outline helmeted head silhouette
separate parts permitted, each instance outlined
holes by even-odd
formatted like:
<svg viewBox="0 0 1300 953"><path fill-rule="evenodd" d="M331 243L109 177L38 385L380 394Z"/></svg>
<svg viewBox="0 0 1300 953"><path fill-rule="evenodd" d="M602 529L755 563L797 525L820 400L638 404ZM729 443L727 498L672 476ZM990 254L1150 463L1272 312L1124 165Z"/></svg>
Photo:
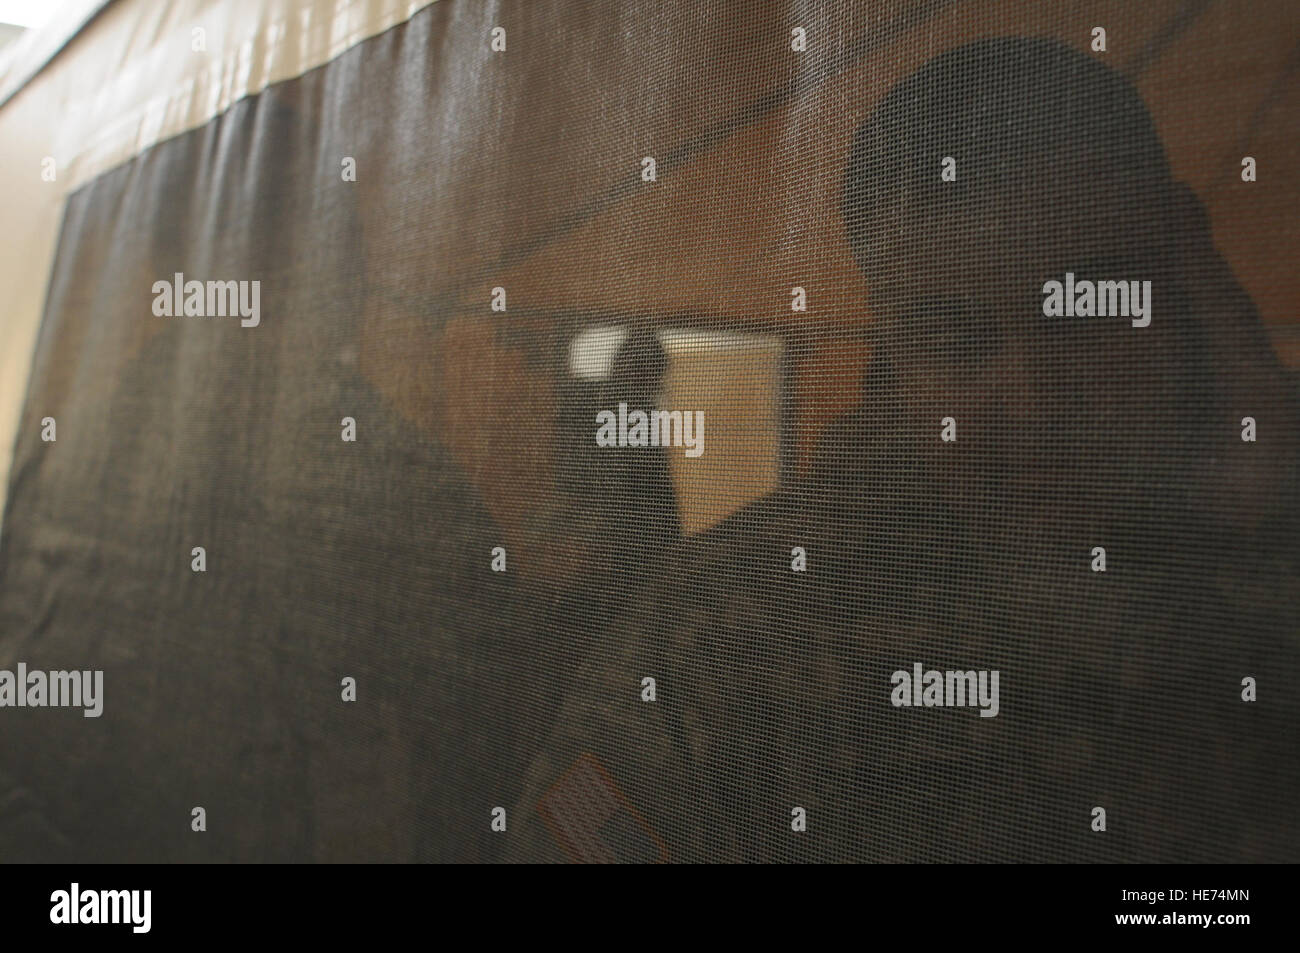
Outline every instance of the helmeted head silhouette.
<svg viewBox="0 0 1300 953"><path fill-rule="evenodd" d="M1047 39L1002 38L971 43L936 57L889 91L857 131L845 173L841 205L850 244L868 282L874 349L867 398L872 443L925 461L926 478L947 497L976 507L1033 498L1062 511L1080 500L1093 516L1168 480L1195 483L1188 472L1234 431L1233 393L1285 388L1252 306L1213 247L1208 219L1192 191L1173 178L1154 124L1133 84L1099 60ZM1093 282L1150 282L1145 328L1126 316L1050 317L1044 315L1045 287L1069 276ZM1228 380L1217 368L1243 362L1256 381ZM940 443L941 420L956 421L956 443ZM1215 333L1234 327L1230 342Z"/></svg>

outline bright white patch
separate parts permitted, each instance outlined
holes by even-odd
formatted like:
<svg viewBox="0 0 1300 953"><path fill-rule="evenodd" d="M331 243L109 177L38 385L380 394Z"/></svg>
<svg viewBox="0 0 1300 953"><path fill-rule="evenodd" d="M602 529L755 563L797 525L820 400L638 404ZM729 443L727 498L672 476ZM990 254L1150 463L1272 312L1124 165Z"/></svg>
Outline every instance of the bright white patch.
<svg viewBox="0 0 1300 953"><path fill-rule="evenodd" d="M594 326L579 333L571 342L569 354L569 369L574 376L593 381L607 380L611 376L614 359L628 334L627 328L615 326Z"/></svg>

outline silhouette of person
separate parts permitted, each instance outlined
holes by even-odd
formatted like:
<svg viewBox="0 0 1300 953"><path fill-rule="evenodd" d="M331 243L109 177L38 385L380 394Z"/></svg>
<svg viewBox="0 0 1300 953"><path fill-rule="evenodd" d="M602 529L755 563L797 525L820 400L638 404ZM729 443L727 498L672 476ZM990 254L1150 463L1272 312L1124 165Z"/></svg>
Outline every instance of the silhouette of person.
<svg viewBox="0 0 1300 953"><path fill-rule="evenodd" d="M969 837L999 813L1030 849L1049 856L1163 859L1278 857L1267 831L1284 831L1295 849L1295 814L1266 779L1281 765L1294 777L1297 761L1269 735L1288 720L1279 709L1251 714L1239 696L1241 677L1265 663L1277 678L1296 671L1286 620L1296 554L1295 515L1294 397L1251 304L1212 245L1208 220L1195 195L1172 178L1154 127L1132 85L1097 61L1049 40L982 41L940 56L892 91L858 132L844 180L844 217L878 322L864 410L827 442L823 474L884 506L844 507L837 531L844 540L893 509L910 515L890 522L895 557L873 585L840 587L835 596L858 619L895 615L912 655L1002 659L1003 677L1021 681L1024 710L1003 710L1010 727L946 763L980 763L967 795L947 798L953 836ZM1041 307L1044 283L1070 272L1087 279L1152 281L1150 326L1140 328L1121 318L1046 318ZM1062 835L1062 822L1079 796L1123 805L1130 828L1099 846ZM1281 427L1263 455L1239 439L1242 407L1257 407ZM939 751L952 740L914 718L904 723L918 749ZM1243 582L1266 576L1278 587L1269 598L1244 598ZM1086 571L1097 544L1110 555L1106 576ZM956 183L938 176L938 156L957 157ZM941 419L957 420L957 443L936 440ZM986 837L987 856L1016 856L1005 843ZM993 769L1012 765L1025 781L999 781ZM913 776L917 797L931 785L923 770ZM1248 507L1236 500L1243 485L1257 493Z"/></svg>
<svg viewBox="0 0 1300 953"><path fill-rule="evenodd" d="M677 506L669 468L667 448L655 447L604 448L598 459L605 478L602 495L609 509L608 534L612 541L635 541L635 548L630 550L625 545L611 550L610 556L623 572L634 572L637 561L644 559L647 551L660 549L680 538ZM652 330L638 327L632 330L614 357L610 379L601 389L604 400L600 409L612 409L616 414L621 401L627 403L629 411L640 410L647 413L660 406L660 396L668 357Z"/></svg>
<svg viewBox="0 0 1300 953"><path fill-rule="evenodd" d="M1215 250L1201 203L1171 175L1155 128L1132 84L1097 61L1050 40L1008 38L975 42L939 56L894 87L857 131L844 176L843 215L876 320L862 407L824 435L811 482L749 507L672 553L658 570L664 582L612 642L632 648L590 660L562 709L549 745L534 763L520 808L527 811L584 754L594 755L677 860L1078 861L1276 860L1295 856L1300 835L1290 789L1298 781L1294 699L1243 702L1244 676L1290 685L1300 672L1295 641L1296 506L1295 399L1249 300ZM1070 272L1090 280L1152 281L1149 327L1118 318L1045 318L1042 287ZM917 662L927 669L1000 672L1000 713L892 705L891 674ZM542 825L518 828L511 857L563 857ZM1242 442L1239 421L1253 407L1274 423L1268 445ZM781 554L808 540L808 578L792 577ZM659 677L659 700L642 704L631 688L644 673ZM808 810L808 833L795 836L787 824L796 805ZM956 442L940 439L945 417L956 421ZM956 181L941 177L943 157L956 159ZM1092 828L1096 806L1109 814L1105 833ZM1106 572L1093 572L1097 546L1107 550Z"/></svg>

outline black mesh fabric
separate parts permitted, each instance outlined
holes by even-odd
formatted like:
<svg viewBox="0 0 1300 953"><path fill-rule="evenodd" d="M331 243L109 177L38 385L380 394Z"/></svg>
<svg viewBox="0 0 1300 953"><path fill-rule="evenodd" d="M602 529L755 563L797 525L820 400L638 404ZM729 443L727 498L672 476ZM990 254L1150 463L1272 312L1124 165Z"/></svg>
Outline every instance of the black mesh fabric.
<svg viewBox="0 0 1300 953"><path fill-rule="evenodd" d="M20 432L0 544L0 669L103 670L103 715L36 707L0 709L0 859L27 861L1294 861L1300 859L1297 436L1294 333L1298 23L1294 5L1043 3L442 3L98 177L69 198ZM597 414L620 407L704 412L703 449L599 445ZM154 282L186 279L260 281L260 320L154 314ZM1149 326L1123 317L1045 316L1045 285L1081 280L1150 282ZM922 669L998 672L999 708L895 705L892 676Z"/></svg>

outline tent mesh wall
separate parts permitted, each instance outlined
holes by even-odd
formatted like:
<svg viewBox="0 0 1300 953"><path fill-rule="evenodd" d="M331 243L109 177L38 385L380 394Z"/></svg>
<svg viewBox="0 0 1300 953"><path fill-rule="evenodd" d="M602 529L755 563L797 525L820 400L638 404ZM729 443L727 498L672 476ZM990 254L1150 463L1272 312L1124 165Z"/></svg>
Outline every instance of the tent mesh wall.
<svg viewBox="0 0 1300 953"><path fill-rule="evenodd" d="M8 859L283 861L1252 861L1300 859L1297 610L1296 224L1297 20L1293 6L1157 2L1109 7L1102 23L1070 3L442 3L302 76L276 85L92 180L69 197L19 434L0 550L0 670L104 672L101 716L32 705L0 711L0 855ZM244 309L214 307L209 281L244 290ZM192 807L205 807L208 834L191 833Z"/></svg>

